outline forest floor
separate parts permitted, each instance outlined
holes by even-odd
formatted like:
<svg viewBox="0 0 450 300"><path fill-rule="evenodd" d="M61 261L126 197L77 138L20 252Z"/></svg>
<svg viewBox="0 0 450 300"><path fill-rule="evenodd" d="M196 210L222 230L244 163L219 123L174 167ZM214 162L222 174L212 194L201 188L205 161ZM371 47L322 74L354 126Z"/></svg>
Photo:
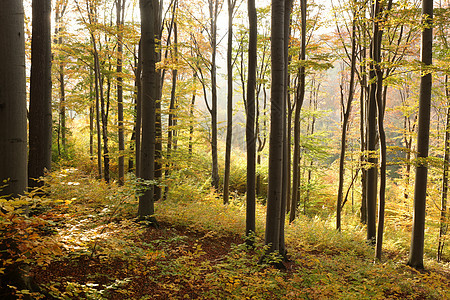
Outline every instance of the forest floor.
<svg viewBox="0 0 450 300"><path fill-rule="evenodd" d="M286 241L290 259L285 270L279 270L269 265L257 264L264 250L262 239L262 224L258 225L256 236L256 248L248 249L242 236L245 225L245 212L241 203L224 206L216 196L207 194L197 201L183 200L188 196L183 192L172 191L167 200L158 202L156 207L158 226L136 220L137 201L134 197L135 190L131 186L120 187L100 182L73 169L54 174L48 179L49 193L47 199L38 201L32 208L35 217L46 222L35 226L39 235L35 240L33 256L31 274L42 292L34 294L33 298L78 299L450 299L450 264L427 262L427 270L419 272L406 266L404 253L393 251L386 252L382 262L373 262L373 250L366 245L360 231L338 233L324 225L323 221L305 218L286 228ZM26 291L17 291L17 295L26 294ZM261 205L258 215L265 209Z"/></svg>

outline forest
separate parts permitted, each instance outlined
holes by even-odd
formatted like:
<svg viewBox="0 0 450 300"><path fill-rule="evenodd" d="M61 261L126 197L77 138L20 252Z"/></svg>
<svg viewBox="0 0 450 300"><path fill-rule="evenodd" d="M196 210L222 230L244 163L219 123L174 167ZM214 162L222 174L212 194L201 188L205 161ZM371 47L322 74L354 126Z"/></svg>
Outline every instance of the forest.
<svg viewBox="0 0 450 300"><path fill-rule="evenodd" d="M236 0L4 0L0 6L0 299L450 299L449 203L450 131L450 1L446 0L297 0L246 1Z"/></svg>

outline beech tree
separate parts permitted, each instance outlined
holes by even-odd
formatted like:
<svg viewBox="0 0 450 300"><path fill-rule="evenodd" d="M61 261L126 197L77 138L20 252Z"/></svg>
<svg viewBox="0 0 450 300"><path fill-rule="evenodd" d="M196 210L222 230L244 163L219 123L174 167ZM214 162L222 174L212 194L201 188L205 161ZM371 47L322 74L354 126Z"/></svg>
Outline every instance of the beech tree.
<svg viewBox="0 0 450 300"><path fill-rule="evenodd" d="M0 178L2 187L0 190L0 195L9 198L16 197L26 191L27 183L27 131L25 54L24 27L24 14L22 1L3 1L0 11L0 123Z"/></svg>
<svg viewBox="0 0 450 300"><path fill-rule="evenodd" d="M231 152L232 137L233 115L233 64L232 60L233 40L233 22L234 12L236 4L236 0L227 0L228 8L228 28L227 59L227 125L226 140L225 163L224 173L223 194L223 199L225 205L229 202L229 180L230 174ZM256 56L256 50L255 53ZM250 54L249 57L250 60Z"/></svg>
<svg viewBox="0 0 450 300"><path fill-rule="evenodd" d="M283 193L283 160L284 134L283 127L285 115L285 57L285 35L284 31L285 13L287 13L285 0L272 0L271 30L271 122L269 148L269 160L268 189L267 208L265 238L265 244L269 246L268 253L279 253L284 256L284 218L282 205L283 201L282 197Z"/></svg>
<svg viewBox="0 0 450 300"><path fill-rule="evenodd" d="M51 91L52 87L51 74L51 0L33 0L32 7L32 27L31 60L30 93L29 120L29 151L28 172L29 180L28 184L31 189L42 185L39 178L45 175L46 171L50 171L51 167L52 122L52 110L51 103L52 95Z"/></svg>
<svg viewBox="0 0 450 300"><path fill-rule="evenodd" d="M158 95L157 84L158 79L156 70L155 25L155 21L159 7L159 0L140 0L141 25L142 69L142 133L140 163L140 178L145 181L145 189L139 199L139 203L138 214L140 218L144 218L151 217L154 213L154 183L152 182L154 178L155 158L155 103Z"/></svg>
<svg viewBox="0 0 450 300"><path fill-rule="evenodd" d="M300 124L300 115L305 95L305 81L306 75L305 64L303 63L298 70L298 84L295 97L296 97L294 124L294 142L293 165L292 195L289 221L292 222L295 218L300 196ZM306 58L306 18L307 6L306 0L301 0L301 47L299 55L299 60L304 62Z"/></svg>
<svg viewBox="0 0 450 300"><path fill-rule="evenodd" d="M122 61L123 51L123 29L125 9L125 0L117 0L116 5L116 21L118 34L117 39L117 85L118 119L118 146L119 150L118 167L119 171L118 178L119 185L123 185L124 181L124 175L125 171L124 164L125 157L124 156L125 145L124 138L124 131L123 108L123 86L122 69L123 65Z"/></svg>
<svg viewBox="0 0 450 300"><path fill-rule="evenodd" d="M351 35L351 39L350 64L350 79L348 91L347 101L344 107L344 102L342 90L342 85L341 88L341 104L344 111L343 116L341 139L341 144L339 166L339 175L338 194L336 212L336 229L340 231L341 229L341 211L343 207L343 199L344 177L345 171L344 167L346 147L347 137L348 124L350 116L352 104L354 93L354 87L356 67L357 52L356 45L356 32L357 12L358 14L356 3L351 2L353 18L352 17Z"/></svg>
<svg viewBox="0 0 450 300"><path fill-rule="evenodd" d="M247 188L246 190L247 196L246 205L247 203L246 214L246 235L250 237L250 234L255 232L256 187L256 150L255 127L255 107L256 79L257 57L257 14L254 0L248 0L249 32L248 63L247 99L246 104L247 104L246 133L247 159ZM248 240L251 245L253 241Z"/></svg>
<svg viewBox="0 0 450 300"><path fill-rule="evenodd" d="M414 195L414 213L410 253L407 264L412 267L418 269L423 269L424 239L426 202L427 188L427 175L428 171L427 162L429 143L430 115L432 80L432 75L429 68L432 64L433 31L432 27L433 13L433 0L422 0L422 32L421 61L423 65L420 86L418 125L417 150L417 160Z"/></svg>

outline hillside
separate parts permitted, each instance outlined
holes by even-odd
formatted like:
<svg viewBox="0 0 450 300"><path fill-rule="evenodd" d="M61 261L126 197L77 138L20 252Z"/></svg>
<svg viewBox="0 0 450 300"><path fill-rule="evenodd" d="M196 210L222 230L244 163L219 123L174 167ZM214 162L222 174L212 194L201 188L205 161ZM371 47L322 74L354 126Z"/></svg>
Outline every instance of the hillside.
<svg viewBox="0 0 450 300"><path fill-rule="evenodd" d="M173 189L166 200L158 202L156 207L158 226L136 221L137 201L134 197L134 187L130 184L123 187L98 181L76 169L67 169L47 177L48 196L42 199L34 198L31 218L24 220L18 216L12 217L13 212L2 214L2 230L16 228L13 237L27 253L18 253L15 264L26 255L35 281L42 291L32 299L165 299L450 299L450 273L448 265L426 261L427 271L419 272L406 266L405 252L389 250L382 262L373 262L373 250L364 243L364 229L355 227L338 234L327 221L300 216L296 223L286 226L286 239L290 260L283 271L257 262L264 251L262 239L264 207L259 205L257 211L258 218L257 245L255 249L248 249L242 237L245 226L243 204L237 200L225 207L214 193L207 192L201 193L202 197L193 200ZM28 240L23 239L24 232L19 229L21 222L33 225L27 230ZM14 220L15 227L6 219Z"/></svg>

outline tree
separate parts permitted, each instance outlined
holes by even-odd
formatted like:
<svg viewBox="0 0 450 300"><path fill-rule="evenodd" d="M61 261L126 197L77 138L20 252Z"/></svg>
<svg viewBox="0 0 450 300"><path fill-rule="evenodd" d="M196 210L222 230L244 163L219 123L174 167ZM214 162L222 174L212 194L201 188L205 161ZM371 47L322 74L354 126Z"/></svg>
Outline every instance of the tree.
<svg viewBox="0 0 450 300"><path fill-rule="evenodd" d="M223 201L226 205L229 201L229 179L230 175L231 153L232 136L233 116L233 64L232 60L233 40L233 23L234 11L236 4L236 0L228 0L228 28L227 59L227 123L226 140L225 163L224 173L223 192ZM249 8L249 19L250 17L250 6ZM251 5L251 2L248 2L248 5ZM249 61L250 59L250 51L249 53ZM254 54L256 57L256 50ZM256 15L256 8L255 13ZM250 66L250 60L249 63ZM247 176L248 179L248 173Z"/></svg>
<svg viewBox="0 0 450 300"><path fill-rule="evenodd" d="M284 49L285 45L284 41L285 37L284 32L285 8L286 0L272 0L271 35L271 110L271 127L270 132L269 155L268 193L265 238L265 244L269 246L268 253L276 253L281 251L284 246L279 244L283 239L282 234L284 231L281 227L285 225L279 221L285 217L282 214L282 192L283 186L282 182L283 174L283 147L284 143L283 120L286 116L284 107L285 91L285 61L284 57L285 53ZM286 253L279 253L283 255Z"/></svg>
<svg viewBox="0 0 450 300"><path fill-rule="evenodd" d="M341 104L344 110L342 127L341 142L340 156L339 165L339 176L338 193L336 213L336 229L340 231L341 229L341 211L343 207L343 196L344 174L345 171L344 166L346 147L347 132L348 128L348 123L351 111L351 107L353 99L354 89L354 83L355 79L357 51L356 46L356 32L357 10L357 6L352 2L352 11L353 17L352 21L350 63L350 78L348 96L346 105L344 109L344 104L342 90L341 86Z"/></svg>
<svg viewBox="0 0 450 300"><path fill-rule="evenodd" d="M59 70L58 74L59 82L59 96L60 100L59 107L59 115L57 135L57 139L58 155L61 156L61 153L65 154L67 149L66 148L66 144L67 140L66 135L66 108L65 85L65 74L63 56L61 49L63 44L63 25L62 20L67 8L67 0L57 1L55 5L55 33L54 44L58 46L60 53L56 57L57 60L59 60ZM91 150L93 150L92 143L91 146ZM90 152L91 156L92 156L93 151Z"/></svg>
<svg viewBox="0 0 450 300"><path fill-rule="evenodd" d="M443 174L442 185L441 206L439 235L437 255L437 260L441 261L444 248L444 237L446 234L448 229L447 218L447 208L448 188L448 184L449 180L448 177L449 173L450 153L450 88L448 79L448 75L446 73L445 78L445 94L447 101L447 107L445 133L444 145Z"/></svg>
<svg viewBox="0 0 450 300"><path fill-rule="evenodd" d="M407 264L412 267L418 269L423 269L424 237L427 185L427 161L429 145L430 113L432 81L432 74L428 68L432 65L432 56L433 34L432 24L433 14L433 0L422 0L422 42L421 61L423 65L420 86L418 125L417 158L414 197L414 213L410 253Z"/></svg>
<svg viewBox="0 0 450 300"><path fill-rule="evenodd" d="M119 185L123 185L124 181L124 152L125 148L124 137L124 131L123 108L123 88L122 67L123 45L123 29L125 9L125 0L117 0L116 4L117 32L118 30L117 44L118 42L117 55L117 87L118 117L118 140L119 156L118 161L119 181Z"/></svg>
<svg viewBox="0 0 450 300"><path fill-rule="evenodd" d="M154 212L154 183L152 182L154 178L155 156L155 104L158 94L157 83L156 62L155 20L159 7L159 0L140 0L141 25L142 67L142 134L140 164L141 162L140 173L140 178L145 181L145 189L139 199L138 217L143 218L153 217Z"/></svg>
<svg viewBox="0 0 450 300"><path fill-rule="evenodd" d="M248 0L249 32L248 63L247 99L246 104L247 104L246 133L247 157L247 186L246 190L247 196L246 202L247 206L246 211L246 235L249 236L255 232L255 214L256 192L256 150L255 127L255 105L256 79L257 57L257 14L254 0ZM249 244L253 244L253 241L249 240Z"/></svg>
<svg viewBox="0 0 450 300"><path fill-rule="evenodd" d="M376 67L380 68L379 65L381 61L381 37L380 26L382 9L381 8L381 1L377 0L373 4L372 12L373 14L373 34L371 43L370 58L371 60L370 65L369 78L370 86L369 88L367 124L367 147L368 157L367 161L369 166L367 172L367 192L366 199L367 203L366 207L367 211L367 240L375 244L376 232L376 217L377 195L377 187L378 175L376 151L377 137L377 126L376 122L377 110L377 90L378 84L383 78L377 78L378 75Z"/></svg>
<svg viewBox="0 0 450 300"><path fill-rule="evenodd" d="M51 90L52 86L51 75L51 0L33 0L32 7L32 31L31 54L30 98L29 115L29 159L28 164L29 188L34 188L43 185L38 179L46 174L45 173L51 169L52 120L52 114L51 101L52 97Z"/></svg>
<svg viewBox="0 0 450 300"><path fill-rule="evenodd" d="M300 194L300 123L300 115L305 95L305 79L306 75L305 66L303 62L298 70L298 85L296 93L296 98L294 122L294 142L293 165L292 197L289 222L291 222L295 219L296 215L297 206L299 202ZM300 61L304 62L306 58L306 15L307 7L306 0L301 0L301 20L302 24L301 35L301 48L299 56Z"/></svg>
<svg viewBox="0 0 450 300"><path fill-rule="evenodd" d="M26 192L27 184L27 121L26 98L25 54L24 25L24 14L22 1L2 1L0 13L0 154L0 198L9 199L18 197ZM30 266L19 262L3 270L0 276L1 288L5 288L9 285L22 289L33 290L32 283L28 273ZM15 245L5 245L2 239L2 249L7 249L0 254L2 260L11 259L9 252Z"/></svg>
<svg viewBox="0 0 450 300"><path fill-rule="evenodd" d="M27 131L26 108L26 87L25 64L24 19L23 5L21 1L3 1L0 13L0 118L0 161L0 180L3 187L0 191L0 195L9 198L16 197L26 191L27 183Z"/></svg>
<svg viewBox="0 0 450 300"><path fill-rule="evenodd" d="M208 0L208 4L210 16L210 35L211 57L211 67L210 71L211 81L211 107L210 111L211 115L211 142L212 164L212 172L211 181L213 187L217 190L219 186L218 155L217 136L217 90L216 58L217 52L217 24L219 12L219 0Z"/></svg>

